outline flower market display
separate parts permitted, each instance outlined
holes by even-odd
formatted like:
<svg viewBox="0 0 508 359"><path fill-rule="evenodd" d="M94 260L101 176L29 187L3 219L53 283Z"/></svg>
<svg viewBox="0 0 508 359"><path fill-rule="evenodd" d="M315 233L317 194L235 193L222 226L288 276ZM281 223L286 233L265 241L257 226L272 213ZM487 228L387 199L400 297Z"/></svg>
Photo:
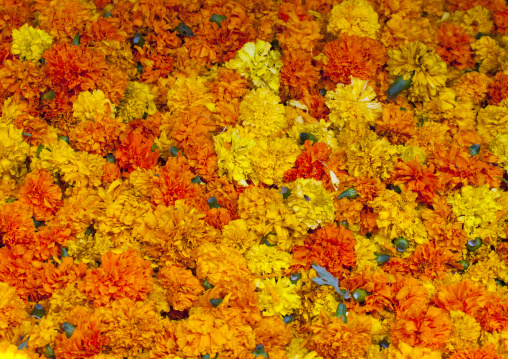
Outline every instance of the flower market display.
<svg viewBox="0 0 508 359"><path fill-rule="evenodd" d="M508 26L508 4L500 0L0 0L0 359L440 359L508 359Z"/></svg>

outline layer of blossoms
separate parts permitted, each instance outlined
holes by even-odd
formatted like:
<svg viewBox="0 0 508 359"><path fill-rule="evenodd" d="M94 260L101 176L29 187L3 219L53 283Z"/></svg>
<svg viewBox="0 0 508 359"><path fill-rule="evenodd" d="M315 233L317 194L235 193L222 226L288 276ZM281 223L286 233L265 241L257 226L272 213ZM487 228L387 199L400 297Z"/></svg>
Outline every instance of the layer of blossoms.
<svg viewBox="0 0 508 359"><path fill-rule="evenodd" d="M504 0L94 0L1 0L0 9L0 353L2 359L52 358L61 359L222 359L226 358L315 359L355 358L374 359L499 359L508 357L508 65L508 8Z"/></svg>

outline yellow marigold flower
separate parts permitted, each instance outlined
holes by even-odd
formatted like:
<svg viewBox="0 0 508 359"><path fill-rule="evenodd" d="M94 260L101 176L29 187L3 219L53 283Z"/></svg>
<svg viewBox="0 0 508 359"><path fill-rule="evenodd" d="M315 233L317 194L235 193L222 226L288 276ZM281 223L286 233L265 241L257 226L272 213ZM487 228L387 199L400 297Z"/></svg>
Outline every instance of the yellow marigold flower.
<svg viewBox="0 0 508 359"><path fill-rule="evenodd" d="M397 146L392 145L384 138L380 138L373 140L369 138L364 138L355 143L352 143L346 151L347 161L347 165L349 174L356 177L365 176L373 178L377 177L386 180L390 177L398 157L398 151Z"/></svg>
<svg viewBox="0 0 508 359"><path fill-rule="evenodd" d="M480 64L478 71L482 73L496 72L500 66L499 60L502 50L496 40L488 36L483 36L470 45L475 54L475 62Z"/></svg>
<svg viewBox="0 0 508 359"><path fill-rule="evenodd" d="M497 212L503 209L496 201L500 196L499 190L494 188L490 190L488 185L478 186L480 187L464 186L461 190L448 198L447 202L451 204L453 213L457 216L457 220L463 223L463 228L471 238L475 238L479 227L485 228L495 221Z"/></svg>
<svg viewBox="0 0 508 359"><path fill-rule="evenodd" d="M149 85L131 80L128 84L125 96L118 106L117 115L122 118L125 122L129 122L133 120L142 118L144 114L151 115L155 114L157 110L154 100L154 96L151 91Z"/></svg>
<svg viewBox="0 0 508 359"><path fill-rule="evenodd" d="M267 87L272 90L278 92L280 86L279 73L282 66L281 55L278 50L271 50L271 44L261 40L257 40L257 42L248 42L236 53L236 57L225 64L226 67L237 71L245 77L250 79L256 88L263 88Z"/></svg>
<svg viewBox="0 0 508 359"><path fill-rule="evenodd" d="M31 348L43 348L48 344L52 345L58 335L60 330L59 324L60 317L52 313L49 313L37 321L37 325L33 327L33 328L30 334L29 344Z"/></svg>
<svg viewBox="0 0 508 359"><path fill-rule="evenodd" d="M388 50L388 54L387 69L391 76L396 77L403 76L403 80L408 80L412 77L412 82L409 88L409 100L414 102L419 101L424 102L437 95L440 89L445 86L447 75L447 65L435 51L424 44L420 42L411 42L399 49Z"/></svg>
<svg viewBox="0 0 508 359"><path fill-rule="evenodd" d="M339 303L334 293L329 292L324 296L317 299L313 304L311 314L313 318L318 317L323 311L328 315L333 315L335 312Z"/></svg>
<svg viewBox="0 0 508 359"><path fill-rule="evenodd" d="M69 255L77 262L82 262L86 264L91 268L97 268L101 256L113 248L113 243L109 240L104 238L104 236L100 233L96 233L88 236L82 236L74 241L69 241L67 246Z"/></svg>
<svg viewBox="0 0 508 359"><path fill-rule="evenodd" d="M418 160L421 165L425 164L427 159L427 155L426 153L421 147L417 146L399 146L400 156L400 157L403 161L408 162L414 160L418 157Z"/></svg>
<svg viewBox="0 0 508 359"><path fill-rule="evenodd" d="M490 333L485 331L483 333L484 338L483 338L486 342L487 343L491 343L495 344L496 349L497 353L505 357L508 357L508 330L504 330L499 332L494 332Z"/></svg>
<svg viewBox="0 0 508 359"><path fill-rule="evenodd" d="M13 123L19 115L23 114L22 108L20 103L14 100L14 97L10 97L4 100L1 110L2 114L0 118L0 123L8 125Z"/></svg>
<svg viewBox="0 0 508 359"><path fill-rule="evenodd" d="M459 350L477 346L481 331L481 325L472 317L459 310L453 310L449 313L452 324L452 328L449 339L445 347L447 351L452 352Z"/></svg>
<svg viewBox="0 0 508 359"><path fill-rule="evenodd" d="M456 11L452 14L451 18L451 22L459 25L465 29L467 34L471 36L475 36L479 33L486 34L490 34L493 28L494 24L492 18L492 14L487 8L480 6L476 6L466 11Z"/></svg>
<svg viewBox="0 0 508 359"><path fill-rule="evenodd" d="M12 30L12 39L13 37L11 52L15 55L19 55L21 60L29 60L36 61L40 60L44 51L50 48L53 40L53 37L41 29L36 29L30 26L26 23L21 28Z"/></svg>
<svg viewBox="0 0 508 359"><path fill-rule="evenodd" d="M307 179L300 178L295 181L288 184L288 188L291 190L291 194L286 201L287 206L293 211L299 220L306 228L315 229L320 225L323 227L332 223L335 218L335 211L333 201L333 195L324 188L319 181L311 178Z"/></svg>
<svg viewBox="0 0 508 359"><path fill-rule="evenodd" d="M269 137L275 135L287 127L284 107L281 103L280 97L270 90L265 88L251 90L240 103L239 114L239 120L245 128L248 128L254 137Z"/></svg>
<svg viewBox="0 0 508 359"><path fill-rule="evenodd" d="M248 136L240 125L235 128L230 128L225 132L213 137L215 151L218 158L218 172L219 176L227 175L235 181L244 186L248 185L246 181L249 178L258 183L253 170L249 153L256 144L255 140Z"/></svg>
<svg viewBox="0 0 508 359"><path fill-rule="evenodd" d="M351 76L351 85L337 84L335 91L328 91L326 95L326 104L330 111L329 119L337 128L342 128L350 122L360 122L366 125L374 125L377 118L381 116L383 111L381 103L375 101L376 94L370 85L367 87L368 81L364 81Z"/></svg>
<svg viewBox="0 0 508 359"><path fill-rule="evenodd" d="M68 163L61 165L59 169L62 176L61 179L69 185L79 188L86 187L90 187L97 188L101 186L102 182L103 166L106 161L106 159L96 154L91 154L85 151L75 152L75 155L68 158ZM68 188L67 192L71 192L72 188Z"/></svg>
<svg viewBox="0 0 508 359"><path fill-rule="evenodd" d="M8 334L12 328L20 325L25 320L29 318L25 310L25 305L23 301L16 293L16 289L3 282L0 282L0 339L8 338Z"/></svg>
<svg viewBox="0 0 508 359"><path fill-rule="evenodd" d="M29 152L29 146L23 139L22 130L17 128L12 124L8 124L0 123L0 177L6 177L10 176L15 177L19 175L23 165Z"/></svg>
<svg viewBox="0 0 508 359"><path fill-rule="evenodd" d="M508 268L500 257L499 254L494 251L485 251L489 254L484 258L475 263L475 265L468 269L463 276L463 280L469 279L475 282L483 284L490 292L495 292L500 288L494 279L499 279L503 281L508 281Z"/></svg>
<svg viewBox="0 0 508 359"><path fill-rule="evenodd" d="M300 143L300 133L306 133L311 134L315 136L319 142L325 143L332 148L337 148L338 144L335 134L330 128L332 123L325 121L322 119L313 123L305 123L300 115L295 121L293 126L287 131L287 135L291 138L297 143Z"/></svg>
<svg viewBox="0 0 508 359"><path fill-rule="evenodd" d="M200 77L196 77L192 78L178 78L177 80L167 94L167 104L172 114L187 111L189 107L204 105L211 111L213 110L213 96L205 85L206 80Z"/></svg>
<svg viewBox="0 0 508 359"><path fill-rule="evenodd" d="M22 350L18 350L17 346L13 344L12 344L8 341L1 341L0 344L0 358L3 359L28 359L30 358L26 351Z"/></svg>
<svg viewBox="0 0 508 359"><path fill-rule="evenodd" d="M357 234L353 234L356 240L356 244L354 248L356 256L356 264L355 271L362 271L366 266L375 267L377 266L376 257L374 253L378 251L378 249L375 243L370 241L367 237Z"/></svg>
<svg viewBox="0 0 508 359"><path fill-rule="evenodd" d="M56 317L60 319L56 321L64 322L69 315L72 309L77 306L88 307L89 300L86 294L77 288L78 284L77 282L74 283L70 284L61 289L57 289L52 295L49 301L51 312Z"/></svg>
<svg viewBox="0 0 508 359"><path fill-rule="evenodd" d="M315 351L309 352L304 346L302 347L303 338L293 338L290 344L286 348L286 355L287 359L323 359L320 355L319 357Z"/></svg>
<svg viewBox="0 0 508 359"><path fill-rule="evenodd" d="M493 105L489 105L479 110L477 118L478 127L477 128L478 132L487 143L492 142L497 136L508 134L508 121L506 121L508 114L508 99L503 99L498 106ZM494 147L499 146L499 144L495 144Z"/></svg>
<svg viewBox="0 0 508 359"><path fill-rule="evenodd" d="M293 167L297 158L301 152L297 143L288 137L270 139L262 138L257 139L256 144L249 153L249 157L255 174L255 178L266 185L274 185L281 186L285 172Z"/></svg>
<svg viewBox="0 0 508 359"><path fill-rule="evenodd" d="M133 301L128 298L123 298L113 301L104 307L97 308L95 313L101 320L100 324L101 330L108 339L108 346L113 354L118 354L127 357L136 357L144 351L150 349L152 346L156 333L162 330L161 320L153 302Z"/></svg>
<svg viewBox="0 0 508 359"><path fill-rule="evenodd" d="M342 31L350 35L358 35L364 37L368 37L376 39L378 30L380 29L378 14L368 2L364 0L347 0L337 5L335 5L332 10L328 25L327 30L336 36L338 36Z"/></svg>
<svg viewBox="0 0 508 359"><path fill-rule="evenodd" d="M292 255L277 248L277 246L269 246L262 244L253 246L245 255L249 269L255 274L259 276L274 273L281 274L282 271L290 267L292 259Z"/></svg>
<svg viewBox="0 0 508 359"><path fill-rule="evenodd" d="M257 282L260 291L258 294L258 305L264 316L269 316L278 315L285 316L292 313L295 309L299 309L301 306L301 297L296 292L296 286L292 283L288 277L282 277L277 280L274 278L268 278Z"/></svg>
<svg viewBox="0 0 508 359"><path fill-rule="evenodd" d="M63 165L69 164L69 158L76 156L73 148L65 141L60 140L50 145L46 145L38 154L36 153L37 149L35 146L31 149L31 157L32 161L30 167L31 171L35 171L43 168L49 170L54 175L60 174L60 170Z"/></svg>
<svg viewBox="0 0 508 359"><path fill-rule="evenodd" d="M243 253L251 247L258 241L258 237L249 227L244 219L237 219L230 222L222 228L222 236L216 241L226 245L239 251L239 253Z"/></svg>
<svg viewBox="0 0 508 359"><path fill-rule="evenodd" d="M94 121L97 115L108 115L114 117L116 109L113 103L107 98L102 90L94 90L93 92L87 91L79 93L78 97L73 104L73 117L77 120L82 121L86 120L90 121Z"/></svg>
<svg viewBox="0 0 508 359"><path fill-rule="evenodd" d="M499 162L507 172L508 168L508 134L498 134L492 141L490 144L490 149L494 155L499 158Z"/></svg>
<svg viewBox="0 0 508 359"><path fill-rule="evenodd" d="M397 348L391 344L387 350L387 359L442 359L441 351L433 351L429 348L415 347L401 341L400 341Z"/></svg>

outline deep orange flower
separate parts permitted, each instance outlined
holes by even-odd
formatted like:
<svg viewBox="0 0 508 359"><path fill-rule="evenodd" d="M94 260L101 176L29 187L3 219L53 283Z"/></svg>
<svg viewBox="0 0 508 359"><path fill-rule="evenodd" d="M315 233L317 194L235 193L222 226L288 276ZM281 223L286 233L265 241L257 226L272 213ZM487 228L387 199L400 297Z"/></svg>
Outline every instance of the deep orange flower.
<svg viewBox="0 0 508 359"><path fill-rule="evenodd" d="M59 257L61 252L60 249L67 246L67 242L71 234L71 230L53 226L44 226L39 228L35 235L33 243L28 247L34 252L34 256L39 260L44 261L53 257Z"/></svg>
<svg viewBox="0 0 508 359"><path fill-rule="evenodd" d="M433 300L437 306L444 309L448 312L452 310L459 310L473 317L478 317L480 311L486 304L490 300L490 296L483 286L477 286L472 280L463 280L463 281L443 286L439 290Z"/></svg>
<svg viewBox="0 0 508 359"><path fill-rule="evenodd" d="M487 95L487 101L489 105L498 105L504 99L508 98L508 76L504 74L505 73L501 71L497 72L493 79L492 83L488 86Z"/></svg>
<svg viewBox="0 0 508 359"><path fill-rule="evenodd" d="M452 253L449 249L440 247L430 243L418 245L415 251L408 260L409 264L409 268L414 277L422 280L441 279L446 275L447 269L446 265L451 263L452 264L463 257L456 253Z"/></svg>
<svg viewBox="0 0 508 359"><path fill-rule="evenodd" d="M221 207L226 209L230 212L231 220L238 218L237 212L239 192L238 191L234 184L230 183L227 177L219 177L206 184L206 191L208 196L217 198L217 200Z"/></svg>
<svg viewBox="0 0 508 359"><path fill-rule="evenodd" d="M166 297L169 303L175 310L182 311L191 308L198 299L198 297L204 290L203 286L197 278L193 275L191 271L181 267L175 266L168 267L164 267L159 270L158 277L163 288L166 289Z"/></svg>
<svg viewBox="0 0 508 359"><path fill-rule="evenodd" d="M41 6L39 10L40 12L39 20L41 28L60 41L69 41L74 38L75 34L83 34L87 23L93 22L92 18L94 14L95 7L93 3L84 3L77 0L71 0L67 1L54 1L45 3L45 6Z"/></svg>
<svg viewBox="0 0 508 359"><path fill-rule="evenodd" d="M168 76L174 69L174 65L175 59L170 56L165 56L158 53L148 54L147 59L149 62L149 66L145 66L142 71L141 76L140 82L157 85L159 78L164 78Z"/></svg>
<svg viewBox="0 0 508 359"><path fill-rule="evenodd" d="M236 71L222 67L220 67L218 71L218 75L210 85L210 92L214 95L214 99L219 100L224 100L228 102L236 98L241 98L247 94L250 88L249 81Z"/></svg>
<svg viewBox="0 0 508 359"><path fill-rule="evenodd" d="M395 282L392 289L394 293L394 300L393 305L398 317L399 316L412 308L420 308L427 307L429 303L429 297L426 288L422 285L413 277L405 275L397 274Z"/></svg>
<svg viewBox="0 0 508 359"><path fill-rule="evenodd" d="M474 40L471 36L467 35L465 30L462 26L449 23L443 22L437 32L437 37L440 44L436 49L436 53L440 55L443 60L450 66L454 66L458 69L472 68L475 64L474 58L474 54L472 53L470 45Z"/></svg>
<svg viewBox="0 0 508 359"><path fill-rule="evenodd" d="M281 85L290 87L290 93L293 98L299 97L306 89L307 92L317 84L319 79L319 71L312 64L311 54L300 50L292 51L286 54L283 58L283 64L279 76Z"/></svg>
<svg viewBox="0 0 508 359"><path fill-rule="evenodd" d="M119 167L126 172L130 172L137 168L150 169L154 168L160 156L158 149L151 150L154 142L155 141L146 138L138 131L133 131L126 134L120 135L120 144L114 154Z"/></svg>
<svg viewBox="0 0 508 359"><path fill-rule="evenodd" d="M480 6L484 7L492 11L498 11L503 8L507 5L501 0L477 0L469 1L465 2L460 0L447 0L446 5L446 11L450 11L453 12L458 10L462 11L466 11L472 9L473 7Z"/></svg>
<svg viewBox="0 0 508 359"><path fill-rule="evenodd" d="M496 352L496 347L495 343L487 343L481 348L477 348L461 349L454 353L449 359L503 359L504 357Z"/></svg>
<svg viewBox="0 0 508 359"><path fill-rule="evenodd" d="M489 299L485 304L485 307L481 308L476 318L484 330L488 332L500 332L504 330L508 329L508 302L504 298L502 299L495 295L491 295Z"/></svg>
<svg viewBox="0 0 508 359"><path fill-rule="evenodd" d="M375 127L376 131L379 135L387 138L392 144L403 145L407 140L413 136L416 130L416 120L414 117L414 112L407 109L404 110L399 106L395 104L388 104L383 107L383 115L376 119Z"/></svg>
<svg viewBox="0 0 508 359"><path fill-rule="evenodd" d="M92 21L87 23L85 31L80 38L80 42L87 43L91 41L101 41L105 40L122 42L126 41L127 34L119 29L116 21L109 18L100 17L96 21Z"/></svg>
<svg viewBox="0 0 508 359"><path fill-rule="evenodd" d="M296 14L296 19L302 21L309 20L313 20L313 18L308 12L307 7L296 3L290 2L283 2L278 9L278 17L285 22L289 21L291 15L295 16Z"/></svg>
<svg viewBox="0 0 508 359"><path fill-rule="evenodd" d="M105 162L102 167L103 173L101 180L102 180L103 185L110 183L121 177L120 169L116 163Z"/></svg>
<svg viewBox="0 0 508 359"><path fill-rule="evenodd" d="M28 144L37 146L42 144L48 134L48 125L47 121L39 117L35 117L31 115L27 114L24 114L17 116L14 122L15 126L31 136L25 136L24 139Z"/></svg>
<svg viewBox="0 0 508 359"><path fill-rule="evenodd" d="M451 333L452 325L449 315L444 311L436 307L413 307L405 311L400 314L400 319L392 323L390 330L390 339L395 346L401 341L413 346L417 346L429 348L435 350L443 347L447 342Z"/></svg>
<svg viewBox="0 0 508 359"><path fill-rule="evenodd" d="M500 33L501 34L505 34L508 27L508 10L503 10L505 11L500 11L493 13L493 18L495 26L496 32Z"/></svg>
<svg viewBox="0 0 508 359"><path fill-rule="evenodd" d="M417 201L428 204L432 202L436 191L440 189L440 184L437 180L437 177L434 173L434 165L430 164L429 166L421 165L417 159L407 162L405 162L399 159L392 173L392 176L390 180L394 185L405 184L406 188L411 191L418 194Z"/></svg>
<svg viewBox="0 0 508 359"><path fill-rule="evenodd" d="M205 222L218 229L221 230L223 226L227 225L230 221L231 219L231 215L227 209L220 207L222 208L212 208L207 211L205 219Z"/></svg>
<svg viewBox="0 0 508 359"><path fill-rule="evenodd" d="M342 226L338 226L335 224L317 230L306 237L304 246L295 247L293 250L293 256L295 268L310 268L313 262L324 267L333 275L339 278L343 275L356 264L356 255L354 248L356 244L356 240L351 231Z"/></svg>
<svg viewBox="0 0 508 359"><path fill-rule="evenodd" d="M303 50L310 52L317 46L318 42L322 37L320 33L320 26L316 21L300 20L294 12L289 13L289 18L287 22L279 22L282 27L282 31L277 34L277 39L284 52Z"/></svg>
<svg viewBox="0 0 508 359"><path fill-rule="evenodd" d="M309 110L309 114L313 117L319 119L324 119L326 120L329 113L329 110L325 103L325 97L320 94L316 88L310 92L304 91L299 100L302 103L307 106Z"/></svg>
<svg viewBox="0 0 508 359"><path fill-rule="evenodd" d="M32 219L33 211L28 205L20 201L14 201L16 202L9 203L0 208L0 242L9 248L12 248L17 245L28 246L33 240L35 233L35 227Z"/></svg>
<svg viewBox="0 0 508 359"><path fill-rule="evenodd" d="M350 84L350 76L364 80L369 80L375 77L377 70L385 64L387 60L386 51L385 47L375 40L368 37L364 37L342 33L337 40L330 42L325 45L324 52L328 59L324 69L324 76L330 78L333 82L347 85Z"/></svg>
<svg viewBox="0 0 508 359"><path fill-rule="evenodd" d="M69 133L70 143L74 148L80 151L84 151L102 156L106 156L106 154L113 151L118 144L118 140L123 124L117 120L107 115L97 115L94 121L82 121Z"/></svg>
<svg viewBox="0 0 508 359"><path fill-rule="evenodd" d="M264 317L261 321L256 324L256 328L254 330L256 336L256 340L261 343L265 343L265 349L268 353L273 350L282 349L291 342L293 335L290 326L286 325L280 316L272 316L270 317Z"/></svg>
<svg viewBox="0 0 508 359"><path fill-rule="evenodd" d="M49 81L44 77L44 67L38 65L33 61L21 61L16 58L5 60L0 69L0 98L4 99L11 96L15 96L15 98L23 97L33 103L38 104L39 100L40 94L48 90L48 85Z"/></svg>
<svg viewBox="0 0 508 359"><path fill-rule="evenodd" d="M23 255L17 255L10 249L6 246L0 248L0 281L8 283L12 287L16 288L16 292L26 303L29 300L35 301L41 298L36 289L39 284L33 283L34 271L35 271L34 266L39 266L43 263L36 261L32 261L33 257L33 253L30 251L26 251L25 246L19 246L16 248L12 248L16 251L21 253Z"/></svg>
<svg viewBox="0 0 508 359"><path fill-rule="evenodd" d="M85 275L87 268L86 264L82 263L76 264L71 257L64 257L57 267L52 262L45 262L38 266L33 265L38 269L33 274L35 275L28 281L27 286L34 287L38 295L38 297L43 299L51 297L54 291L65 288L69 284L82 279Z"/></svg>
<svg viewBox="0 0 508 359"><path fill-rule="evenodd" d="M23 185L20 190L19 200L23 203L27 204L33 210L35 219L39 221L46 221L50 220L62 205L62 192L59 186L53 183L53 178L50 172L45 169L41 169L28 174Z"/></svg>
<svg viewBox="0 0 508 359"><path fill-rule="evenodd" d="M94 300L95 305L104 305L115 299L127 297L133 300L144 300L152 288L153 281L152 276L153 271L151 267L150 262L141 258L136 250L130 250L119 254L108 252L101 256L101 264L100 268L87 271L85 281L80 284L80 289L85 292L90 299Z"/></svg>
<svg viewBox="0 0 508 359"><path fill-rule="evenodd" d="M76 326L70 338L67 338L66 334L62 333L56 338L54 347L55 353L59 358L68 359L78 359L90 357L100 354L102 349L108 342L107 338L101 334L100 325L100 319L94 315L89 314L85 308L81 307L75 307L69 315L68 321L72 324Z"/></svg>

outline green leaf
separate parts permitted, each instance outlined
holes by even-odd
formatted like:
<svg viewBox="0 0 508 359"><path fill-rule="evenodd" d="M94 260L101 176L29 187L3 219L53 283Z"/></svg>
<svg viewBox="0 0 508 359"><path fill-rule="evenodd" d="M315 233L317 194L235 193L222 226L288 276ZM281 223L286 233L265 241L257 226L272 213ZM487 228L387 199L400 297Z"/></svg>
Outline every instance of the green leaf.
<svg viewBox="0 0 508 359"><path fill-rule="evenodd" d="M25 132L22 132L22 135L28 137L32 137L34 136L30 134Z"/></svg>
<svg viewBox="0 0 508 359"><path fill-rule="evenodd" d="M112 13L110 12L106 12L103 17L105 18L109 18L112 17Z"/></svg>
<svg viewBox="0 0 508 359"><path fill-rule="evenodd" d="M219 305L223 302L223 299L221 298L217 299L210 299L210 303L213 307L217 307Z"/></svg>
<svg viewBox="0 0 508 359"><path fill-rule="evenodd" d="M35 308L32 310L31 316L36 318L38 319L42 319L45 315L46 313L42 305L41 304L37 304L33 307Z"/></svg>
<svg viewBox="0 0 508 359"><path fill-rule="evenodd" d="M329 285L333 287L340 296L344 299L349 299L350 295L348 290L341 290L339 287L339 283L338 279L331 274L324 268L314 263L311 267L318 273L318 277L312 279L312 281L319 285Z"/></svg>
<svg viewBox="0 0 508 359"><path fill-rule="evenodd" d="M73 333L76 328L76 326L71 324L67 322L64 322L62 325L62 329L63 329L65 334L68 339L71 338L71 337Z"/></svg>
<svg viewBox="0 0 508 359"><path fill-rule="evenodd" d="M66 247L61 246L61 257L62 259L66 257L69 257L68 250Z"/></svg>
<svg viewBox="0 0 508 359"><path fill-rule="evenodd" d="M179 33L177 34L187 37L195 37L195 35L189 27L184 23L180 23L176 28L175 30Z"/></svg>
<svg viewBox="0 0 508 359"><path fill-rule="evenodd" d="M410 87L414 74L414 70L413 72L408 80L404 80L404 76L402 75L397 78L392 84L386 92L387 94L388 92L388 99L386 100L391 101L389 100L393 99L394 103L398 95L399 94L404 90Z"/></svg>
<svg viewBox="0 0 508 359"><path fill-rule="evenodd" d="M154 143L151 148L152 153L153 152L157 149L158 149L158 146Z"/></svg>
<svg viewBox="0 0 508 359"><path fill-rule="evenodd" d="M210 19L210 21L216 23L221 29L221 22L227 19L227 17L223 15L221 15L213 14Z"/></svg>
<svg viewBox="0 0 508 359"><path fill-rule="evenodd" d="M463 269L461 270L466 271L469 267L469 262L464 260L462 260L455 262L457 263L461 265L462 265Z"/></svg>
<svg viewBox="0 0 508 359"><path fill-rule="evenodd" d="M143 72L144 66L140 64L136 66L136 68L137 72L141 74Z"/></svg>
<svg viewBox="0 0 508 359"><path fill-rule="evenodd" d="M352 188L354 187L350 188L341 193L337 198L338 199L344 198L353 199L357 197L358 195L358 194L354 188Z"/></svg>
<svg viewBox="0 0 508 359"><path fill-rule="evenodd" d="M43 94L41 98L41 100L45 100L52 101L56 96L55 91L53 90L49 90L49 91Z"/></svg>
<svg viewBox="0 0 508 359"><path fill-rule="evenodd" d="M203 182L202 181L199 175L195 177L191 180L191 183L199 184Z"/></svg>
<svg viewBox="0 0 508 359"><path fill-rule="evenodd" d="M480 145L476 144L474 144L470 146L469 149L470 156L473 157L479 154L480 149Z"/></svg>
<svg viewBox="0 0 508 359"><path fill-rule="evenodd" d="M217 209L221 207L218 202L215 196L208 198L208 204L210 209L215 208Z"/></svg>
<svg viewBox="0 0 508 359"><path fill-rule="evenodd" d="M140 33L135 33L135 34L131 40L131 45L133 46L137 46L141 48L142 48L145 42L143 35Z"/></svg>
<svg viewBox="0 0 508 359"><path fill-rule="evenodd" d="M74 46L78 46L80 43L80 38L79 34L76 34L73 40L73 44Z"/></svg>
<svg viewBox="0 0 508 359"><path fill-rule="evenodd" d="M32 216L32 218L35 228L37 228L44 224L44 222L43 221L39 221L35 220Z"/></svg>
<svg viewBox="0 0 508 359"><path fill-rule="evenodd" d="M397 250L397 251L402 253L406 251L409 246L409 242L404 238L402 237L396 238L393 242Z"/></svg>
<svg viewBox="0 0 508 359"><path fill-rule="evenodd" d="M37 149L37 155L40 159L40 154L44 149L50 152L51 152L51 150L47 148L46 149L43 145L39 145Z"/></svg>
<svg viewBox="0 0 508 359"><path fill-rule="evenodd" d="M468 251L473 252L474 252L480 248L482 246L483 242L481 238L479 237L477 237L473 240L471 240L466 243L466 247Z"/></svg>
<svg viewBox="0 0 508 359"><path fill-rule="evenodd" d="M272 243L268 241L268 236L273 235L277 235L274 233L271 233L267 234L267 235L263 237L263 243L268 246L271 247L276 246L276 244L272 244Z"/></svg>
<svg viewBox="0 0 508 359"><path fill-rule="evenodd" d="M290 281L294 284L296 285L298 281L302 278L302 274L300 273L294 273L290 275Z"/></svg>
<svg viewBox="0 0 508 359"><path fill-rule="evenodd" d="M6 203L12 203L16 201L18 199L14 198L8 198L6 201Z"/></svg>
<svg viewBox="0 0 508 359"><path fill-rule="evenodd" d="M387 340L386 338L384 339L379 342L379 346L381 347L381 350L386 349L388 348L390 344Z"/></svg>
<svg viewBox="0 0 508 359"><path fill-rule="evenodd" d="M55 358L55 356L54 349L53 349L47 344L44 349L44 353L47 358L51 359Z"/></svg>
<svg viewBox="0 0 508 359"><path fill-rule="evenodd" d="M308 140L312 141L313 146L316 142L318 142L317 138L312 134L303 132L299 135L300 140L300 144L302 144L302 145Z"/></svg>
<svg viewBox="0 0 508 359"><path fill-rule="evenodd" d="M345 304L341 303L340 303L337 308L336 312L335 312L334 316L342 320L345 325L347 322L347 308Z"/></svg>
<svg viewBox="0 0 508 359"><path fill-rule="evenodd" d="M179 153L185 157L186 157L183 152L183 150L179 150L177 147L173 146L172 147L171 145L170 152L173 157L177 157Z"/></svg>
<svg viewBox="0 0 508 359"><path fill-rule="evenodd" d="M266 359L270 358L268 356L268 355L265 350L264 345L260 344L259 345L258 344L253 352L253 353L256 357L258 356L262 356Z"/></svg>
<svg viewBox="0 0 508 359"><path fill-rule="evenodd" d="M60 136L59 138L58 136L59 140L61 140L67 143L68 145L69 143L69 137L67 136Z"/></svg>
<svg viewBox="0 0 508 359"><path fill-rule="evenodd" d="M106 158L107 162L112 163L116 163L116 159L114 155L110 153L109 152L106 156Z"/></svg>
<svg viewBox="0 0 508 359"><path fill-rule="evenodd" d="M22 350L28 348L28 344L30 336L26 336L26 340L25 338L17 348L18 350ZM23 339L23 337L19 338L22 339Z"/></svg>
<svg viewBox="0 0 508 359"><path fill-rule="evenodd" d="M347 229L349 228L349 225L347 221L341 221L340 223L339 221L339 226L342 226Z"/></svg>
<svg viewBox="0 0 508 359"><path fill-rule="evenodd" d="M291 314L289 315L287 315L283 317L283 320L285 324L287 324L291 323L293 319L293 315Z"/></svg>
<svg viewBox="0 0 508 359"><path fill-rule="evenodd" d="M375 259L378 265L382 265L389 261L391 257L390 255L382 254L378 253L374 253L376 257L376 259Z"/></svg>
<svg viewBox="0 0 508 359"><path fill-rule="evenodd" d="M210 284L206 278L205 281L203 283L203 287L208 290L214 288L214 287L211 283Z"/></svg>
<svg viewBox="0 0 508 359"><path fill-rule="evenodd" d="M279 192L283 195L283 199L287 199L290 195L291 197L292 191L287 187L281 187L281 192Z"/></svg>

